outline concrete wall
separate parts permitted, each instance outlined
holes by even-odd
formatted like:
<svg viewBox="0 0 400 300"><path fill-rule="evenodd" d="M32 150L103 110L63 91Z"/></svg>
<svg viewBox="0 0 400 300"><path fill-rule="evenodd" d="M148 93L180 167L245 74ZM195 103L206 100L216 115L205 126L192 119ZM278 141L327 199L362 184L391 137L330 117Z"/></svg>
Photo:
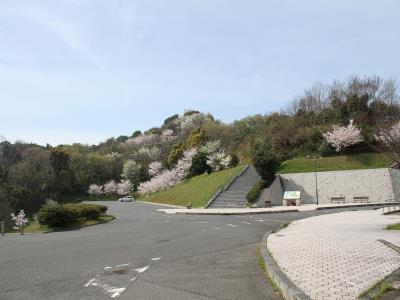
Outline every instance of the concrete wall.
<svg viewBox="0 0 400 300"><path fill-rule="evenodd" d="M271 201L272 205L280 206L282 205L283 195L283 191L280 177L281 176L277 175L274 180L272 184L267 188L262 191L260 196L256 203L252 206L257 207L264 207L265 205L265 201Z"/></svg>
<svg viewBox="0 0 400 300"><path fill-rule="evenodd" d="M398 198L400 195L400 173L398 170L380 169L369 169L367 170L354 170L344 171L318 172L317 176L319 200L320 204L330 203L330 197L346 197L346 202L351 202L355 196L368 196L371 202L382 202L394 198L394 188ZM281 179L283 191L301 191L301 204L308 204L316 203L315 178L315 173L310 173L282 174Z"/></svg>
<svg viewBox="0 0 400 300"><path fill-rule="evenodd" d="M389 169L389 171L392 183L392 186L394 194L394 198L395 200L400 201L400 170L398 169Z"/></svg>

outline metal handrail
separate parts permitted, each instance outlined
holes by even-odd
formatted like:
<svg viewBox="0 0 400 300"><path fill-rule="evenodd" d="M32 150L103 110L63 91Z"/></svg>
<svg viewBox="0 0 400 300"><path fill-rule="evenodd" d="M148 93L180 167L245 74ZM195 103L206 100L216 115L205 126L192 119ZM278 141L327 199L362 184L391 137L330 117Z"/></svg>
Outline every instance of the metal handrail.
<svg viewBox="0 0 400 300"><path fill-rule="evenodd" d="M249 165L245 165L241 172L238 174L232 176L228 183L223 186L222 188L218 189L216 193L213 196L207 203L204 208L208 208L211 204L220 194L228 189L238 177L242 176L244 172L248 169Z"/></svg>
<svg viewBox="0 0 400 300"><path fill-rule="evenodd" d="M389 199L387 200L386 200L382 207L382 213L385 214L389 214L387 213L393 212L400 211L400 200L393 199ZM385 209L386 207L387 211L385 213Z"/></svg>

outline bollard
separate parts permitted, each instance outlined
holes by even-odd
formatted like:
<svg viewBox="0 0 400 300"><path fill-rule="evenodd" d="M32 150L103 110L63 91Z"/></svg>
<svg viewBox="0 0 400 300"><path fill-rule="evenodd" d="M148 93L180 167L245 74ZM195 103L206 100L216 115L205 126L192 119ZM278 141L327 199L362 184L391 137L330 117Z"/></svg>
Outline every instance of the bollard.
<svg viewBox="0 0 400 300"><path fill-rule="evenodd" d="M4 227L4 221L0 221L0 227L1 235L4 236L5 235L4 230L5 232Z"/></svg>

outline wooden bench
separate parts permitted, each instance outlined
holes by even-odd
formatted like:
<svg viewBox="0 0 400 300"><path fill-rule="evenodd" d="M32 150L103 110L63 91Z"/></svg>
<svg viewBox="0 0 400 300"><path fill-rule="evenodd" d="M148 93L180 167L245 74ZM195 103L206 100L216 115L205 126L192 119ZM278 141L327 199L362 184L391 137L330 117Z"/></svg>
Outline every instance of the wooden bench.
<svg viewBox="0 0 400 300"><path fill-rule="evenodd" d="M369 197L367 196L356 196L358 197L353 197L353 202L356 203L369 203L370 201L369 202Z"/></svg>
<svg viewBox="0 0 400 300"><path fill-rule="evenodd" d="M331 197L331 203L339 204L344 203L346 202L346 198L344 197Z"/></svg>

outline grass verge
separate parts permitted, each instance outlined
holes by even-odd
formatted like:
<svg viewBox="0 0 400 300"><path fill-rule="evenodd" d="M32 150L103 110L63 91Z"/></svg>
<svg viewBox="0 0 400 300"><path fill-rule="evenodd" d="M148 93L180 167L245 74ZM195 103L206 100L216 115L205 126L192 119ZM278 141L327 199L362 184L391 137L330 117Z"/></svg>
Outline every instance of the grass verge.
<svg viewBox="0 0 400 300"><path fill-rule="evenodd" d="M193 207L204 207L213 195L221 188L231 180L231 179L242 171L243 167L241 166L209 174L205 174L187 179L177 186L162 192L151 194L145 197L138 199L143 201L166 204L184 206L188 205L191 201Z"/></svg>
<svg viewBox="0 0 400 300"><path fill-rule="evenodd" d="M400 230L400 223L397 223L393 224L387 225L386 230Z"/></svg>
<svg viewBox="0 0 400 300"><path fill-rule="evenodd" d="M94 225L106 223L111 221L115 219L115 217L111 215L103 215L98 218L99 219L91 220L82 219L72 225L65 228L50 228L47 226L39 224L37 221L33 220L29 222L27 226L25 226L24 231L24 233L47 233L55 231L63 231L74 230ZM7 232L8 233L17 233L18 231L13 229Z"/></svg>
<svg viewBox="0 0 400 300"><path fill-rule="evenodd" d="M391 284L385 280L382 280L377 283L367 290L360 294L358 298L366 298L374 300L378 300L387 292L393 290L393 288Z"/></svg>
<svg viewBox="0 0 400 300"><path fill-rule="evenodd" d="M385 168L392 165L393 161L390 157L383 153L360 153L362 154L346 155L331 157L321 157L317 159L317 171L338 171L342 170L365 169ZM296 158L283 162L277 173L285 174L286 173L314 172L314 160L303 158Z"/></svg>
<svg viewBox="0 0 400 300"><path fill-rule="evenodd" d="M257 253L259 265L265 277L267 278L271 285L275 293L278 294L282 295L282 293L277 284L272 279L269 275L266 269L265 265L265 261L263 255L261 254L261 250L259 246L257 249Z"/></svg>

